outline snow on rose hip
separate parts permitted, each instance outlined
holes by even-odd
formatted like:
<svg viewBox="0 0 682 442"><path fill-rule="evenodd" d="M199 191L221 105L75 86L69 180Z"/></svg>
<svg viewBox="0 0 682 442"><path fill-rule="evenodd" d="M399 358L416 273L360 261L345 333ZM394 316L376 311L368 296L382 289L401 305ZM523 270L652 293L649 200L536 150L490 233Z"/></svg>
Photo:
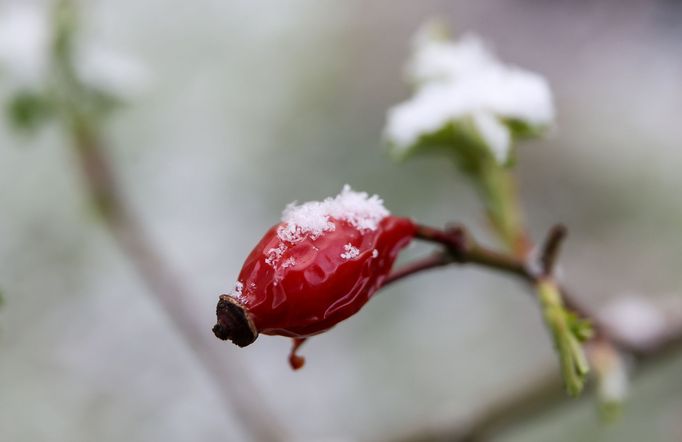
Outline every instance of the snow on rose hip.
<svg viewBox="0 0 682 442"><path fill-rule="evenodd" d="M379 196L353 191L346 185L338 196L319 202L309 202L301 205L291 204L284 210L281 222L273 227L266 233L247 258L238 277L234 293L220 296L217 308L217 323L212 330L218 338L231 341L240 346L250 345L259 334L289 336L295 340L289 360L294 369L303 365L303 359L294 353L306 338L324 332L356 313L380 287L389 274L398 254L411 240L415 232L415 225L408 219L390 215Z"/></svg>

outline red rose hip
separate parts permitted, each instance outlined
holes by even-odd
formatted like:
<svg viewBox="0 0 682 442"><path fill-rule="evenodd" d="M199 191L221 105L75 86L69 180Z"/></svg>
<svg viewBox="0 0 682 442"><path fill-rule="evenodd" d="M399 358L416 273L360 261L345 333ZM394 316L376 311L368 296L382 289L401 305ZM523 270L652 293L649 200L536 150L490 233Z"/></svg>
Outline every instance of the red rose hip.
<svg viewBox="0 0 682 442"><path fill-rule="evenodd" d="M318 202L310 202L299 206L291 205L284 211L281 223L273 227L266 233L247 258L242 268L233 295L221 295L217 309L218 321L213 330L217 337L244 347L253 342L259 334L287 336L295 339L290 362L294 368L300 367L304 361L293 353L307 337L323 332L356 313L381 286L391 269L400 250L408 244L414 235L415 226L409 219L391 216L378 197L356 192L346 186L337 197Z"/></svg>

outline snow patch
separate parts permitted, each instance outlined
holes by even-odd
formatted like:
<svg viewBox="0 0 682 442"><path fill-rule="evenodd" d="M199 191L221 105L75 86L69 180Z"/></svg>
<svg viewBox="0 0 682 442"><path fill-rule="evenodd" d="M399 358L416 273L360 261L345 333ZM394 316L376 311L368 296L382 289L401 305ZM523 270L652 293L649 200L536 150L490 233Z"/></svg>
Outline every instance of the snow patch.
<svg viewBox="0 0 682 442"><path fill-rule="evenodd" d="M282 218L283 225L278 229L277 234L281 240L291 243L299 242L307 237L315 239L326 232L332 231L336 228L333 220L344 220L360 231L376 230L380 221L390 214L384 206L382 199L376 195L369 196L366 192L354 192L347 183L335 198L328 198L320 202L313 201L298 205L294 202L288 205L283 213Z"/></svg>
<svg viewBox="0 0 682 442"><path fill-rule="evenodd" d="M229 295L233 298L240 302L243 302L243 290L244 286L242 282L238 281L237 280L234 287L234 291Z"/></svg>

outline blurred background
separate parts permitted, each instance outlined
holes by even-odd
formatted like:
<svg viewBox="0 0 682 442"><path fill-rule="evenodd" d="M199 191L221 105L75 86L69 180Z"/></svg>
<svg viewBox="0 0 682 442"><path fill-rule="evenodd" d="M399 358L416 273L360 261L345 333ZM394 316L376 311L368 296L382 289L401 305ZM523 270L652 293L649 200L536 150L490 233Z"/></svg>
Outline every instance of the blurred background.
<svg viewBox="0 0 682 442"><path fill-rule="evenodd" d="M549 139L521 147L518 172L531 230L537 239L555 222L564 222L571 232L562 257L562 274L586 303L597 308L625 294L680 300L682 251L682 208L678 194L682 181L682 4L675 1L446 1L194 0L94 0L82 1L83 39L96 41L141 60L150 74L145 89L104 127L108 149L127 198L165 256L186 280L194 296L190 304L210 337L218 294L231 290L244 258L287 203L334 196L344 184L382 196L391 212L435 225L461 220L486 239L483 214L471 188L442 157L422 157L400 165L390 161L380 140L387 108L410 96L402 74L412 34L424 20L437 16L449 21L454 34L475 31L493 46L502 59L543 74L553 87L559 117L557 128ZM236 418L226 413L212 385L91 207L67 137L55 123L33 138L15 132L4 118L0 126L0 288L5 302L0 310L0 441L167 441L248 440ZM290 340L265 336L244 350L218 341L216 348L244 364L260 393L300 441L388 440L434 423L457 422L558 366L538 309L524 287L507 277L476 269L452 267L413 277L380 293L359 314L304 345L305 369L292 373L286 362ZM591 399L568 401L501 431L495 439L506 441L682 441L682 354L650 367L633 381L631 397L619 422L602 425ZM429 253L427 247L413 247L404 259Z"/></svg>

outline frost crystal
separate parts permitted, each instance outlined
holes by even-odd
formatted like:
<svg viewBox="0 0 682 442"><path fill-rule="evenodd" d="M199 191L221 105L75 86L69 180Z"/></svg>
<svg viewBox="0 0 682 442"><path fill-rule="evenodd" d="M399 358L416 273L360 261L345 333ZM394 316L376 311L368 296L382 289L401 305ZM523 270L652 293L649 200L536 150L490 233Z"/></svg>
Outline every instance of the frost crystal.
<svg viewBox="0 0 682 442"><path fill-rule="evenodd" d="M359 249L355 247L352 244L348 243L344 245L344 248L345 252L340 255L343 259L349 260L354 258L358 256L360 253Z"/></svg>
<svg viewBox="0 0 682 442"><path fill-rule="evenodd" d="M282 218L283 225L278 229L278 235L281 240L293 243L308 237L315 239L326 232L332 231L336 228L333 220L344 220L360 231L375 230L382 219L389 215L380 198L376 195L370 196L364 192L355 192L346 184L340 193L335 198L328 198L321 202L313 201L298 205L294 203L287 206L283 213Z"/></svg>
<svg viewBox="0 0 682 442"><path fill-rule="evenodd" d="M290 256L287 260L286 259L282 265L282 268L285 269L289 267L293 266L297 263L296 262L295 258L291 257Z"/></svg>
<svg viewBox="0 0 682 442"><path fill-rule="evenodd" d="M238 281L235 284L234 292L230 295L234 298L240 301L242 300L243 296L243 290L244 286L242 282Z"/></svg>
<svg viewBox="0 0 682 442"><path fill-rule="evenodd" d="M272 248L266 251L266 257L265 262L272 267L274 267L284 253L288 249L284 243L280 243L277 248Z"/></svg>
<svg viewBox="0 0 682 442"><path fill-rule="evenodd" d="M550 89L545 79L538 74L513 66L502 64L476 36L468 35L456 43L434 35L432 27L418 32L414 45L414 56L407 69L409 77L418 84L413 98L390 109L384 135L398 156L405 155L420 142L422 137L438 133L449 124L473 125L474 130L498 161L502 163L507 161L515 133L509 123L514 122L535 130L551 125L554 118L554 111Z"/></svg>

